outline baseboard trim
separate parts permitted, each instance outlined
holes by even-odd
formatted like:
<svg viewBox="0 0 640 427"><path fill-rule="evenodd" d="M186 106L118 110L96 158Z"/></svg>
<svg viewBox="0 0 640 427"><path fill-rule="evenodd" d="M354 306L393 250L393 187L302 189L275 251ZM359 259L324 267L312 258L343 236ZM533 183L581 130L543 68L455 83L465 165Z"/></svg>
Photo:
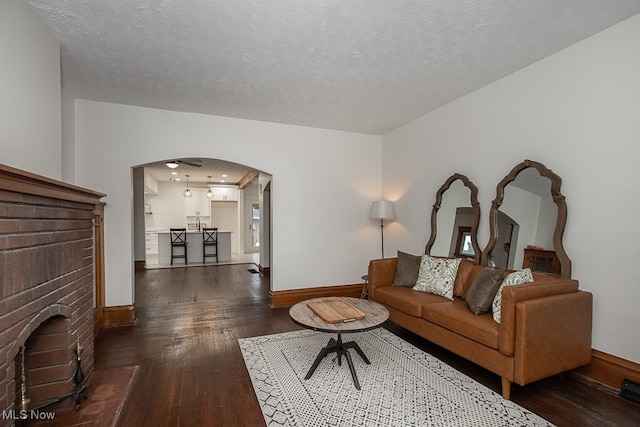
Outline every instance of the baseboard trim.
<svg viewBox="0 0 640 427"><path fill-rule="evenodd" d="M145 265L146 265L145 261L134 261L134 270L136 271L140 271L145 270Z"/></svg>
<svg viewBox="0 0 640 427"><path fill-rule="evenodd" d="M575 374L586 377L589 379L619 390L624 378L631 380L635 382L640 382L640 364L594 349L592 349L592 360L590 364L575 370Z"/></svg>
<svg viewBox="0 0 640 427"><path fill-rule="evenodd" d="M135 324L136 319L135 306L133 305L124 305L122 306L115 306L103 307L101 311L101 316L99 316L94 325L94 336L97 336L103 329L107 328L127 326L131 326Z"/></svg>
<svg viewBox="0 0 640 427"><path fill-rule="evenodd" d="M261 275L268 278L270 277L270 267L266 267L262 265L259 265L258 268Z"/></svg>
<svg viewBox="0 0 640 427"><path fill-rule="evenodd" d="M311 288L306 288L278 291L270 291L270 306L274 308L291 306L299 302L309 299L330 296L353 297L360 297L362 292L363 284L349 284L345 285L341 285Z"/></svg>

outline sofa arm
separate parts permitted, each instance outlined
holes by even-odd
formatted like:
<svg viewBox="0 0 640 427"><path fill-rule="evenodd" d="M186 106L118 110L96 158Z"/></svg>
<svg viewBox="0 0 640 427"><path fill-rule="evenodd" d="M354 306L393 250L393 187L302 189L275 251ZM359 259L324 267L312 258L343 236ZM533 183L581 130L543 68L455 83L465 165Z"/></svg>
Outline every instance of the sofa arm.
<svg viewBox="0 0 640 427"><path fill-rule="evenodd" d="M516 304L522 301L540 298L554 295L577 292L579 284L576 280L568 279L561 279L556 281L540 283L533 282L525 284L504 287L502 291L501 308L501 320L499 340L499 348L502 353L508 356L513 356L517 334L519 333L516 329Z"/></svg>
<svg viewBox="0 0 640 427"><path fill-rule="evenodd" d="M589 364L591 360L592 306L592 294L583 291L573 293L563 294L519 302L516 306L516 316L517 332L514 359L514 381L522 385L585 365Z"/></svg>
<svg viewBox="0 0 640 427"><path fill-rule="evenodd" d="M379 259L371 260L368 269L368 292L371 299L375 299L375 287L392 285L394 281L396 272L397 258L386 258L384 259Z"/></svg>

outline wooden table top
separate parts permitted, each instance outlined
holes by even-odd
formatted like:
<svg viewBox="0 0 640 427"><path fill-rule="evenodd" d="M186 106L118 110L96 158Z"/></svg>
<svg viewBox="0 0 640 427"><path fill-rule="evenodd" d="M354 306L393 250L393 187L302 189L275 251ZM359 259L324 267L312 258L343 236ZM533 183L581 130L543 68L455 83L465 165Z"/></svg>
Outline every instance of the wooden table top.
<svg viewBox="0 0 640 427"><path fill-rule="evenodd" d="M300 302L290 308L289 313L292 320L297 324L305 328L325 332L345 333L360 332L372 329L379 327L389 319L389 311L383 306L375 302L364 299L347 297L339 297L364 313L364 319L338 323L327 323L312 310L308 307L307 303L320 301L326 298L317 298Z"/></svg>

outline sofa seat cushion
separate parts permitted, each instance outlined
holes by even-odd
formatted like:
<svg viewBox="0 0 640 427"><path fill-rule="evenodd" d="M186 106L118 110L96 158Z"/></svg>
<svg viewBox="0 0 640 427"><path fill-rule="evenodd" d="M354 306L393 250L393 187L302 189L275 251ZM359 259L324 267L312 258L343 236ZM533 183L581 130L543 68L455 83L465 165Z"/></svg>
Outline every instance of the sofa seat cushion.
<svg viewBox="0 0 640 427"><path fill-rule="evenodd" d="M390 286L381 286L376 288L375 295L375 300L379 302L397 309L411 315L418 317L422 316L423 304L443 303L451 301L441 296L422 292L415 291L408 287Z"/></svg>
<svg viewBox="0 0 640 427"><path fill-rule="evenodd" d="M500 326L494 321L490 312L478 315L476 315L470 311L465 301L459 298L455 298L454 301L450 301L440 304L428 304L423 306L422 317L431 322L492 348L499 349L499 334Z"/></svg>

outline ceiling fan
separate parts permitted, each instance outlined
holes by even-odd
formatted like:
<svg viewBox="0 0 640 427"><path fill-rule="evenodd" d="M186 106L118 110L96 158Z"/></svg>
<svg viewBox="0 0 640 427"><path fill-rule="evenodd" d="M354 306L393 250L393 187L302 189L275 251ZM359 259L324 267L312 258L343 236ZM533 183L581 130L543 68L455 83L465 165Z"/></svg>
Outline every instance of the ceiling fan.
<svg viewBox="0 0 640 427"><path fill-rule="evenodd" d="M202 163L196 163L195 161L183 160L173 160L165 162L165 165L171 169L175 169L176 168L181 164L190 165L188 166L197 167L202 167Z"/></svg>

